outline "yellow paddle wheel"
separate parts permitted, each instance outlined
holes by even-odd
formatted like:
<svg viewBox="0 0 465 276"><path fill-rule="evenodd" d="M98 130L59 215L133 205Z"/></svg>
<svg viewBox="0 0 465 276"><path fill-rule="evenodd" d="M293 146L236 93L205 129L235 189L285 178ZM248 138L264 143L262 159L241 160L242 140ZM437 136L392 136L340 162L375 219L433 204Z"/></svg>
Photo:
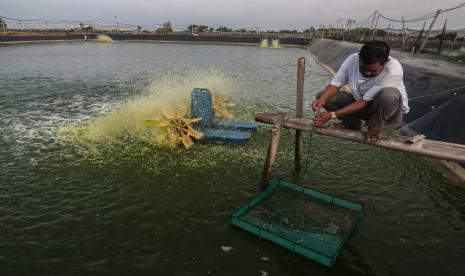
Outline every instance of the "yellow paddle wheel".
<svg viewBox="0 0 465 276"><path fill-rule="evenodd" d="M171 108L164 108L162 111L164 118L162 119L153 119L145 120L145 123L150 124L157 127L163 128L163 131L170 143L174 146L178 145L182 143L186 149L192 147L193 143L192 138L199 139L203 137L203 133L200 132L194 129L191 124L200 121L202 118L189 119L185 117L187 113L187 107L184 106L175 111Z"/></svg>
<svg viewBox="0 0 465 276"><path fill-rule="evenodd" d="M216 118L217 117L230 119L234 117L232 113L227 109L230 107L235 105L226 101L224 95L222 94L212 94L212 102L213 112Z"/></svg>

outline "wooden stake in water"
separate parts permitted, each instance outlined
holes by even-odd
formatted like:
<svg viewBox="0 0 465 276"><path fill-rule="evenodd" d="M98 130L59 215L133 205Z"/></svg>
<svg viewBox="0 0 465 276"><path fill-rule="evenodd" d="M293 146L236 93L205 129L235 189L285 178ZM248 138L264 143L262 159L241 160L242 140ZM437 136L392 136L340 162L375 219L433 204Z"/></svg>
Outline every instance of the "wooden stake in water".
<svg viewBox="0 0 465 276"><path fill-rule="evenodd" d="M268 148L267 155L260 185L262 190L264 190L268 187L270 179L272 168L274 164L278 148L284 121L284 113L278 113L276 122L273 127L271 131L271 136L270 143Z"/></svg>
<svg viewBox="0 0 465 276"><path fill-rule="evenodd" d="M304 89L305 67L305 59L306 58L302 57L298 59L297 82L297 86L296 109L296 118L303 118L303 97ZM302 145L302 130L296 130L295 145L295 171L300 173L301 169Z"/></svg>

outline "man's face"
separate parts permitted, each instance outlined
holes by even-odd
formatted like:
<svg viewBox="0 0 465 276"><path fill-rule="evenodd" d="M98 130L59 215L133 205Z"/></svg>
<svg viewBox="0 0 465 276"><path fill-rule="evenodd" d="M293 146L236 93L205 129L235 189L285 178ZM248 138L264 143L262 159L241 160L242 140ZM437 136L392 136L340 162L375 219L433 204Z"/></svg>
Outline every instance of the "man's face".
<svg viewBox="0 0 465 276"><path fill-rule="evenodd" d="M382 71L384 67L384 64L379 64L381 63L377 62L373 64L366 64L361 60L359 60L359 70L362 75L366 78L372 78L378 76Z"/></svg>

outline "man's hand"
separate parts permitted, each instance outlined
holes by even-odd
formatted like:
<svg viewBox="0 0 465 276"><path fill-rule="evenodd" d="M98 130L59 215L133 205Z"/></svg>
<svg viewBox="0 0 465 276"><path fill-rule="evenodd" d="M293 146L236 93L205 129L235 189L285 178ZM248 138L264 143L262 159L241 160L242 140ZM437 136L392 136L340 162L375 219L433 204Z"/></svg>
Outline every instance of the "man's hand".
<svg viewBox="0 0 465 276"><path fill-rule="evenodd" d="M325 102L322 98L318 99L312 102L311 106L313 110L313 111L317 111L326 104L326 100Z"/></svg>
<svg viewBox="0 0 465 276"><path fill-rule="evenodd" d="M330 120L332 116L330 112L324 112L322 113L321 113L313 119L314 123L315 126L319 127L323 125L325 123Z"/></svg>
<svg viewBox="0 0 465 276"><path fill-rule="evenodd" d="M381 131L377 129L370 129L366 132L365 137L365 141L370 142L374 142L380 139L380 137Z"/></svg>

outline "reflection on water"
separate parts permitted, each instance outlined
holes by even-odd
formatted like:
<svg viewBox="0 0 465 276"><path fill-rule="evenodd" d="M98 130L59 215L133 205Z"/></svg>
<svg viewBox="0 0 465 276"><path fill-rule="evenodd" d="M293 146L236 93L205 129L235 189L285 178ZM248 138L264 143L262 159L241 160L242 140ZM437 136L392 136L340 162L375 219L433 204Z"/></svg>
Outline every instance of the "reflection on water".
<svg viewBox="0 0 465 276"><path fill-rule="evenodd" d="M9 274L78 272L116 274L150 272L170 275L173 271L186 274L257 274L263 270L272 275L300 275L304 273L346 275L365 273L386 274L459 274L463 271L465 207L463 190L451 187L449 182L421 159L404 154L314 135L308 169L297 181L302 184L365 204L367 212L358 234L351 240L334 267L328 270L304 258L230 227L228 221L230 213L256 193L269 137L269 127L261 127L250 143L243 146L198 144L189 150L168 147L152 142L153 133L147 132L140 120L159 114L159 107L167 103L177 106L185 103L193 86L220 90L238 104L231 110L238 118L252 120L255 113L265 111L294 113L297 58L306 55L305 50L284 48L277 51L265 51L257 47L136 43L60 43L7 47L0 47L0 128L0 179L2 203L0 222L3 228L0 244L1 271ZM276 176L291 178L294 135L285 130L274 171ZM305 101L309 102L328 80L326 73L307 56ZM228 253L221 250L222 245L233 247Z"/></svg>

